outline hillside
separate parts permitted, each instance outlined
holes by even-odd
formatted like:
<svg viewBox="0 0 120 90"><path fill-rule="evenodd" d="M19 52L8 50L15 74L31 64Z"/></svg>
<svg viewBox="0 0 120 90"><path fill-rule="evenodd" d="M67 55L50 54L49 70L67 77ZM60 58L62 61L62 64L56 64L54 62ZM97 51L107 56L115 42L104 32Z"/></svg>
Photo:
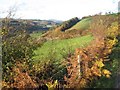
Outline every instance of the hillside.
<svg viewBox="0 0 120 90"><path fill-rule="evenodd" d="M93 19L101 18L102 20L105 16L106 17L110 18L110 19L108 19L106 23L110 24L108 22L109 20L111 24L111 18L112 18L112 19L117 17L117 14L109 14L107 15L98 15L90 16L83 18L80 20L77 18L73 18L58 25L54 27L53 27L45 33L41 35L41 32L39 32L33 33L33 36L37 36L39 39L39 33L40 35L41 36L47 39L48 39L52 40L50 39L65 39L72 38L80 36L88 35L91 34L91 28L93 28L95 27L90 25L93 23L95 23L97 22ZM74 23L72 24L71 24L70 23ZM69 24L71 25L69 26Z"/></svg>
<svg viewBox="0 0 120 90"><path fill-rule="evenodd" d="M34 20L23 20L23 23L27 24L26 25L27 31L32 32L38 31L36 32L42 31L40 32L44 31L47 31L51 28L56 26L62 23L63 22L57 22L50 20L36 20L32 19Z"/></svg>
<svg viewBox="0 0 120 90"><path fill-rule="evenodd" d="M103 60L107 60L108 58L107 59L105 58L107 56L108 57L111 52L109 52L112 51L112 49L114 47L114 45L116 43L112 44L112 41L114 41L114 40L112 40L107 36L108 32L106 33L107 30L113 26L113 27L117 27L116 24L115 24L117 21L116 20L117 20L117 14L110 14L110 15L96 15L91 17L84 18L70 28L65 30L65 32L62 31L60 31L60 29L57 31L57 28L46 33L46 36L43 35L44 38L48 37L47 38L53 37L50 39L54 41L47 42L43 45L44 46L38 49L38 51L35 51L36 54L36 56L33 58L36 59L38 61L42 59L43 60L47 59L43 57L48 56L48 58L50 58L50 56L53 56L53 57L51 57L51 58L55 58L55 60L57 60L58 61L63 59L63 57L66 58L67 56L66 55L68 55L69 58L68 51L69 53L73 53L74 50L75 50L75 48L80 48L81 46L79 46L79 45L83 45L83 43L80 44L76 42L82 42L81 39L77 39L78 38L81 37L82 38L83 37L83 41L85 40L86 41L89 40L90 38L89 39L87 38L87 39L84 38L87 34L88 36L91 34L93 35L92 37L95 39L92 41L92 44L89 45L89 44L87 45L88 47L85 47L85 49L83 49L83 51L82 51L82 49L80 49L80 52L82 52L81 55L83 54L85 55L85 57L83 57L83 59L86 57L88 57L85 60L89 58L91 60L90 62L93 60L93 57L96 60L96 57L98 57L97 59L99 59L102 60L103 59ZM119 61L113 61L113 64L112 61L107 63L107 62L104 62L104 61L99 61L97 62L97 61L95 63L100 63L107 66L106 67L108 70L104 69L104 67L103 66L100 66L103 67L103 69L102 69L103 71L99 71L100 70L99 67L98 70L96 69L97 71L96 71L96 74L95 73L93 73L93 77L95 75L96 77L98 76L99 78L101 75L103 75L102 78L100 80L97 79L97 80L95 80L95 82L92 82L94 84L95 82L104 83L104 86L102 86L103 84L100 85L97 83L96 86L93 85L91 85L92 87L101 87L101 86L103 87L107 86L107 87L113 87L116 86L114 85L115 80L113 80L113 78L112 78L109 80L109 84L107 85L104 82L107 81L107 78L109 78L111 73L113 73L115 79L115 73L116 73L116 70L117 68L116 68L118 64L117 64ZM75 65L77 65L77 62L73 62L73 60L76 60L76 58L73 59L73 56L72 59L70 59L69 64L73 65L73 66L71 66L71 69L69 68L69 66L68 67L69 69L68 69L68 73L70 70L74 70L75 71L77 68L76 68L78 66L74 67ZM79 80L78 81L74 80L75 78L77 78L78 75L77 72L73 72L73 75L71 75L71 78L67 78L68 82L75 81L77 83L77 82L80 82ZM100 72L103 72L105 70L106 72L108 72L108 75L106 76L107 78L105 78L104 74L102 74L102 73L100 74ZM110 68L109 68L110 66L109 66L109 63L111 63L111 65L116 65L116 67L113 67L113 69L110 70ZM107 47L103 45L108 44L109 45L110 44L110 46L109 47L111 47L111 48L107 49L108 46ZM68 84L71 86L74 84L75 85L75 83ZM70 39L73 40L73 42L71 40L70 43L68 43ZM106 36L108 37L107 40L103 39L106 38ZM66 50L66 49L70 48L71 50ZM107 41L110 40L111 41L111 43ZM52 54L52 50L54 50L53 54ZM115 31L108 31L111 32L111 33ZM105 55L104 54L103 52L107 53ZM77 43L75 46L74 43ZM90 53L90 55L86 53ZM62 39L62 40L59 40L59 39ZM102 43L105 43L102 45ZM69 47L69 45L72 45ZM104 82L102 82L102 79ZM117 28L115 30L117 30ZM59 43L57 43L58 41ZM66 47L66 45L68 46ZM63 50L63 48L65 49ZM48 51L50 51L49 53ZM55 55L53 56L53 54ZM61 55L63 55L62 57ZM96 68L95 66L94 68ZM109 70L111 71L109 72ZM82 80L81 82L83 82ZM96 56L97 53L97 56ZM86 74L85 77L86 77ZM51 42L51 44L50 43ZM94 64L93 65L94 66ZM83 77L84 78L84 76Z"/></svg>
<svg viewBox="0 0 120 90"><path fill-rule="evenodd" d="M80 30L84 30L88 29L92 20L92 18L90 17L86 18L81 20L76 24L69 29L69 30L73 29Z"/></svg>
<svg viewBox="0 0 120 90"><path fill-rule="evenodd" d="M1 30L2 38L3 41L2 46L3 53L2 58L4 59L2 63L3 69L3 79L2 84L4 88L32 88L39 89L43 87L48 87L49 89L54 88L91 88L113 88L119 83L115 81L115 77L117 80L119 77L117 72L120 63L119 58L120 58L119 54L120 50L120 31L118 28L119 25L118 20L118 14L111 14L101 15L96 15L90 16L83 18L80 20L76 17L64 22L59 25L50 21L32 20L34 21L24 21L25 25L28 25L27 30L23 24L15 24L20 22L16 21L16 20L11 23L8 18L3 19ZM36 26L44 25L54 25L50 30L50 26L48 31L44 32L38 32L41 30L36 29ZM28 28L31 28L32 33L27 33ZM20 25L18 29L15 25ZM11 33L12 30L15 33Z"/></svg>
<svg viewBox="0 0 120 90"><path fill-rule="evenodd" d="M63 38L61 39L76 37L77 36L81 36L82 34L83 32L83 34L86 33L89 28L90 24L90 23L92 20L92 18L91 17L87 17L87 18L79 20L76 18L75 19L76 21L75 22L71 20L74 20L74 18L64 22L59 26L52 28L54 29L47 32L47 33L43 35L43 37L50 38L52 37L57 38ZM70 25L69 26L70 23L74 23ZM87 31L84 31L85 30Z"/></svg>
<svg viewBox="0 0 120 90"><path fill-rule="evenodd" d="M58 25L62 23L62 21L58 21L58 22L54 20L55 21L50 20L46 20L32 19L16 19L10 18L10 22L9 20L10 26L18 28L21 27L25 26L24 27L26 28L27 32L31 32L30 33L37 31L37 32L41 31L40 32L44 31L48 31L49 29Z"/></svg>
<svg viewBox="0 0 120 90"><path fill-rule="evenodd" d="M93 20L97 17L99 18L99 16L102 18L107 17L109 17L111 19L116 18L116 14L111 14L109 15L98 15L90 16L84 18L83 17L80 21L76 20L79 21L74 24L71 24L70 27L69 27L68 28L66 23L71 22L72 23L71 19L62 23L63 24L56 26L58 27L55 27L51 30L50 30L46 33L42 35L44 37L48 39L51 39L52 36L52 39L60 38L59 39L73 38L77 36L83 36L88 34L88 35L92 32L90 31L91 27L90 28L91 24L91 23L95 23L97 21ZM108 21L110 21L109 19ZM67 25L69 26L69 24Z"/></svg>

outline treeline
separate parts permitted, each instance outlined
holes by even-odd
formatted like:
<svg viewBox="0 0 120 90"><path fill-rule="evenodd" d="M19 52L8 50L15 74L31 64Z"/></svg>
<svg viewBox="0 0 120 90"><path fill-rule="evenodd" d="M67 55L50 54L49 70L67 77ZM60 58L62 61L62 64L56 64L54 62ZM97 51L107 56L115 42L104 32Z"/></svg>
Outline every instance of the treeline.
<svg viewBox="0 0 120 90"><path fill-rule="evenodd" d="M33 25L27 24L26 26L26 30L31 33L35 31L46 31L50 29L47 27L37 25Z"/></svg>
<svg viewBox="0 0 120 90"><path fill-rule="evenodd" d="M74 25L78 22L81 21L76 17L74 18L73 18L69 20L62 23L62 24L52 28L50 29L53 30L56 29L54 30L64 31L68 29Z"/></svg>

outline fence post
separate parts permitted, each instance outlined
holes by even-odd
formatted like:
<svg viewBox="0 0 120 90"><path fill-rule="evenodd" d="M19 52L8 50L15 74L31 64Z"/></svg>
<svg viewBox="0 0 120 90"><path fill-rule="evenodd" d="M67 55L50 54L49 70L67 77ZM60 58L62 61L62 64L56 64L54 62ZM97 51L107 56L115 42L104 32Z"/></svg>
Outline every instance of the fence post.
<svg viewBox="0 0 120 90"><path fill-rule="evenodd" d="M82 56L78 55L78 61L77 59L78 65L78 73L80 79L81 77L81 57Z"/></svg>

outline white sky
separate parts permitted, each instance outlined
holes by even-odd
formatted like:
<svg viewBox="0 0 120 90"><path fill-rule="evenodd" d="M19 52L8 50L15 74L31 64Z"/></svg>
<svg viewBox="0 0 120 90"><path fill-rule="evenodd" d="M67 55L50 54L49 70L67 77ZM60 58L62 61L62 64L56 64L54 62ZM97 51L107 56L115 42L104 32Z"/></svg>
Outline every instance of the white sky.
<svg viewBox="0 0 120 90"><path fill-rule="evenodd" d="M117 12L118 10L118 1L120 0L0 0L0 17L5 17L6 15L5 11L6 12L8 11L10 7L14 7L17 8L16 16L17 18L32 19L52 19L63 20L67 20L74 17L78 17L80 18L84 16L91 15L101 12L109 12L109 11L113 12Z"/></svg>

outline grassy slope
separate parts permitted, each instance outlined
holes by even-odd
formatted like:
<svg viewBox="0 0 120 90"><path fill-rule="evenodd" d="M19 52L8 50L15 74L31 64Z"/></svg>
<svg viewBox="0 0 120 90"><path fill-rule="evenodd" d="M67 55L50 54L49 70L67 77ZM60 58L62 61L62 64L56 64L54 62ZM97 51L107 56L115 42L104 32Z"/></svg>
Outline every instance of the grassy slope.
<svg viewBox="0 0 120 90"><path fill-rule="evenodd" d="M61 60L62 59L68 55L68 53L73 53L75 49L76 48L83 47L87 45L93 38L91 35L87 35L87 36L72 38L74 39L67 39L61 40L49 41L45 42L42 47L37 49L35 52L36 56L35 56L32 58L36 61L34 62L48 60L52 58L53 60L53 58L57 60Z"/></svg>
<svg viewBox="0 0 120 90"><path fill-rule="evenodd" d="M90 23L92 19L89 17L90 18L86 18L78 22L77 24L70 28L71 29L84 30L89 28Z"/></svg>
<svg viewBox="0 0 120 90"><path fill-rule="evenodd" d="M33 38L39 38L42 34L42 32L33 32L35 33L31 33L30 36Z"/></svg>

